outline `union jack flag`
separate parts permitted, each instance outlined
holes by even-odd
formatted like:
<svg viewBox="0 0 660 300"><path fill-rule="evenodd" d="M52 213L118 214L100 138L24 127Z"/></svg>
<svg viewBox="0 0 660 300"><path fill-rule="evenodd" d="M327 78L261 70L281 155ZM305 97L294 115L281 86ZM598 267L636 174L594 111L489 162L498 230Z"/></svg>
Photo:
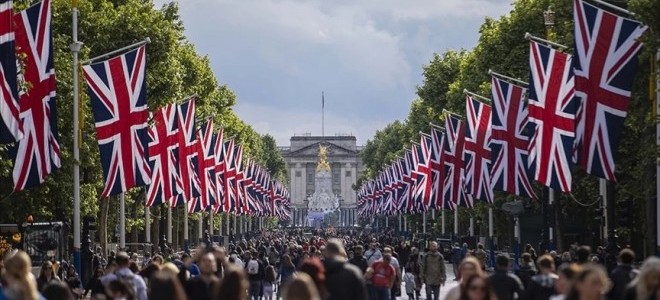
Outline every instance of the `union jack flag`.
<svg viewBox="0 0 660 300"><path fill-rule="evenodd" d="M474 198L483 200L489 203L493 203L493 192L490 183L491 163L491 151L490 147L491 131L491 106L476 100L468 95L466 98L466 109L467 129L464 147L465 175L464 184L466 192L470 198L469 202L473 203Z"/></svg>
<svg viewBox="0 0 660 300"><path fill-rule="evenodd" d="M413 167L414 169L413 160L413 156L412 151L408 149L404 154L404 158L402 159L403 185L403 190L399 197L398 204L398 211L407 213L413 211L413 202L411 199L412 191L414 187L414 181L412 177Z"/></svg>
<svg viewBox="0 0 660 300"><path fill-rule="evenodd" d="M493 98L492 131L491 143L493 164L491 171L491 184L494 190L504 191L512 194L537 199L529 179L532 173L528 161L529 138L526 131L528 123L528 112L526 102L524 98L527 92L526 88L492 77L492 94Z"/></svg>
<svg viewBox="0 0 660 300"><path fill-rule="evenodd" d="M153 117L154 123L149 130L149 157L150 167L152 171L151 182L147 191L146 205L151 206L163 203L171 203L181 188L177 188L178 168L178 144L177 137L178 131L177 108L177 104L169 104L156 111Z"/></svg>
<svg viewBox="0 0 660 300"><path fill-rule="evenodd" d="M216 201L212 204L212 209L214 213L218 213L220 209L224 202L225 193L224 186L226 168L225 167L224 139L223 128L220 128L218 132L214 137L215 171L216 177L215 181L216 183Z"/></svg>
<svg viewBox="0 0 660 300"><path fill-rule="evenodd" d="M580 164L587 173L612 181L616 180L615 175L615 156L626 116L634 78L642 45L638 40L648 27L637 21L619 16L580 0L574 0L575 44L575 55L573 63L575 75L575 94L578 99L579 107L576 117L577 124L574 156L573 161Z"/></svg>
<svg viewBox="0 0 660 300"><path fill-rule="evenodd" d="M15 159L13 173L14 191L18 191L41 184L50 173L61 166L60 149L57 138L57 110L55 97L56 91L55 73L52 53L51 20L51 9L50 0L45 0L19 13L14 16L16 51L25 54L25 61L24 80L30 87L29 91L19 94L19 101L21 124L23 131L23 139L19 140L12 151Z"/></svg>
<svg viewBox="0 0 660 300"><path fill-rule="evenodd" d="M236 193L237 206L239 214L248 214L249 212L248 201L247 197L244 193L242 187L243 182L245 179L245 171L243 165L243 146L239 144L235 149L234 160L236 173L234 183L235 184L234 189Z"/></svg>
<svg viewBox="0 0 660 300"><path fill-rule="evenodd" d="M577 106L574 100L574 81L571 62L571 56L531 40L530 45L530 65L529 112L529 123L535 125L529 144L529 162L535 172L535 180L554 189L570 193L572 179L570 158L575 136L575 114Z"/></svg>
<svg viewBox="0 0 660 300"><path fill-rule="evenodd" d="M151 171L148 161L148 132L147 128L148 112L146 98L145 67L145 50L144 46L124 54L105 61L84 66L83 69L92 105L100 154L105 180L105 186L101 196L106 197L128 191L131 187L143 186L151 183Z"/></svg>
<svg viewBox="0 0 660 300"><path fill-rule="evenodd" d="M17 141L23 138L22 125L20 121L20 109L18 100L16 58L15 53L13 14L13 0L0 0L0 143L9 143Z"/></svg>
<svg viewBox="0 0 660 300"><path fill-rule="evenodd" d="M433 193L432 206L437 209L443 207L442 200L443 183L445 176L445 158L444 154L445 150L445 136L444 132L436 128L431 128L431 134L432 146L430 164L431 162L431 168L433 172L432 185Z"/></svg>
<svg viewBox="0 0 660 300"><path fill-rule="evenodd" d="M178 192L175 201L170 204L174 207L187 202L200 195L196 170L195 161L197 154L198 141L196 137L195 124L195 99L192 98L178 105L178 132L177 136L178 146L178 162L179 176L177 186L181 188Z"/></svg>
<svg viewBox="0 0 660 300"><path fill-rule="evenodd" d="M189 213L193 213L205 210L216 202L216 179L215 168L216 164L215 155L215 148L213 136L213 121L209 120L201 126L197 133L197 153L195 159L196 178L199 189L200 196L192 198L188 205Z"/></svg>
<svg viewBox="0 0 660 300"><path fill-rule="evenodd" d="M430 208L435 208L434 201L430 201L436 196L432 194L433 190L433 172L431 168L431 162L432 142L430 136L422 134L420 138L420 144L413 147L416 151L417 163L414 173L416 178L415 183L415 188L413 192L413 200L419 208L419 211L426 211Z"/></svg>
<svg viewBox="0 0 660 300"><path fill-rule="evenodd" d="M238 199L237 194L235 187L234 181L236 180L236 168L235 159L234 140L229 140L224 143L224 147L223 151L225 160L225 167L223 187L224 196L223 203L223 212L230 212L234 213L238 212L238 208L237 203Z"/></svg>
<svg viewBox="0 0 660 300"><path fill-rule="evenodd" d="M460 205L464 205L467 207L472 207L472 203L468 202L470 199L466 196L464 188L464 164L463 155L466 130L464 122L458 117L451 114L447 114L445 122L447 149L445 152L445 164L447 168L446 176L443 187L443 208L454 210Z"/></svg>

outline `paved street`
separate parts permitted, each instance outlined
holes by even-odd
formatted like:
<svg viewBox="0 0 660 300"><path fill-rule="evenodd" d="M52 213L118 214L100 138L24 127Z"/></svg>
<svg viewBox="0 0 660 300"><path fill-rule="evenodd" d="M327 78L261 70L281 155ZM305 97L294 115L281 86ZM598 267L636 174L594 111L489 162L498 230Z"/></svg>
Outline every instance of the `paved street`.
<svg viewBox="0 0 660 300"><path fill-rule="evenodd" d="M451 264L446 264L447 276L447 281L445 285L441 287L440 291L440 295L439 299L441 300L444 299L448 291L453 287L457 285L458 285L458 281L455 281L455 278ZM402 296L397 299L408 299L408 297L405 292L406 288L405 287L405 283L403 283L402 286ZM423 286L421 293L421 299L426 299L426 294L425 289Z"/></svg>

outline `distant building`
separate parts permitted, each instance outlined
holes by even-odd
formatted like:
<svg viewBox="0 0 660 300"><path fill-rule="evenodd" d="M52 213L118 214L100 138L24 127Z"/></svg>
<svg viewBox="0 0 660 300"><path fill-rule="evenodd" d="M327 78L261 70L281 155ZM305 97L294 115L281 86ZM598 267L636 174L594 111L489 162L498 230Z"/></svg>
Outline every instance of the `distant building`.
<svg viewBox="0 0 660 300"><path fill-rule="evenodd" d="M341 199L340 204L341 217L340 223L347 227L356 223L356 191L353 189L358 178L365 169L360 156L361 146L357 146L357 140L354 135L318 136L304 135L290 137L290 146L279 147L282 155L286 162L289 176L289 187L293 213L293 224L297 226L306 226L308 211L308 199L315 191L315 182L320 146L327 148L327 160L330 166L332 177L332 193Z"/></svg>

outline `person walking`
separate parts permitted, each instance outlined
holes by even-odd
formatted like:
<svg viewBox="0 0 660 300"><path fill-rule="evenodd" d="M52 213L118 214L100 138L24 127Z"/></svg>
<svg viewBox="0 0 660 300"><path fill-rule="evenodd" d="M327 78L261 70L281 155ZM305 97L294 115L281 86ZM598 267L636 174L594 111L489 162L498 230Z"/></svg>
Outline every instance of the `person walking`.
<svg viewBox="0 0 660 300"><path fill-rule="evenodd" d="M358 267L363 274L367 272L366 271L369 265L367 260L363 255L363 248L361 245L357 245L354 249L354 256L349 261L349 263Z"/></svg>
<svg viewBox="0 0 660 300"><path fill-rule="evenodd" d="M495 272L489 277L489 281L491 282L498 300L510 300L519 299L524 288L519 278L513 273L509 272L510 260L507 254L499 254L496 258Z"/></svg>
<svg viewBox="0 0 660 300"><path fill-rule="evenodd" d="M554 259L548 255L543 255L537 259L537 265L539 269L539 274L535 275L530 278L529 286L525 289L525 300L548 300L556 292L555 285L559 277L555 273Z"/></svg>
<svg viewBox="0 0 660 300"><path fill-rule="evenodd" d="M249 254L246 254L247 259L245 265L245 269L248 275L249 282L248 297L249 300L259 300L262 292L262 281L264 278L264 266L258 258L258 255L256 251L253 252L245 251Z"/></svg>
<svg viewBox="0 0 660 300"><path fill-rule="evenodd" d="M406 293L408 297L408 299L413 300L415 299L415 275L407 268L405 268L405 273L403 277L403 282L405 283Z"/></svg>
<svg viewBox="0 0 660 300"><path fill-rule="evenodd" d="M217 270L217 263L214 255L210 252L202 253L198 259L200 275L192 278L187 281L185 285L186 293L189 299L211 300L213 292L220 282L220 281L216 274Z"/></svg>
<svg viewBox="0 0 660 300"><path fill-rule="evenodd" d="M623 299L626 300L655 300L660 299L660 258L652 256L646 259L640 268L638 275L630 283L625 289Z"/></svg>
<svg viewBox="0 0 660 300"><path fill-rule="evenodd" d="M325 253L325 258L323 262L326 271L325 276L325 286L329 294L328 300L363 300L367 299L366 284L360 270L355 266L346 262L345 255L345 251L342 242L336 239L332 239L327 242Z"/></svg>
<svg viewBox="0 0 660 300"><path fill-rule="evenodd" d="M431 300L439 300L440 287L445 284L446 278L445 262L443 256L438 252L438 243L434 241L429 244L429 252L423 256L420 275L422 283L426 284L426 299Z"/></svg>
<svg viewBox="0 0 660 300"><path fill-rule="evenodd" d="M566 298L568 300L602 300L602 297L609 288L609 279L604 268L602 266L593 264L583 264L583 268L579 274L575 278L572 286ZM653 297L648 299L654 299Z"/></svg>
<svg viewBox="0 0 660 300"><path fill-rule="evenodd" d="M630 249L623 249L619 254L618 259L619 263L609 275L613 285L609 292L608 291L607 298L610 300L621 300L623 296L626 286L637 276L638 272L632 265L634 261L635 257L635 253Z"/></svg>
<svg viewBox="0 0 660 300"><path fill-rule="evenodd" d="M499 300L496 295L493 286L494 284L490 281L483 275L477 273L469 276L465 278L464 283L461 287L460 296L460 300Z"/></svg>
<svg viewBox="0 0 660 300"><path fill-rule="evenodd" d="M387 253L383 255L383 259L375 262L371 267L373 270L373 274L371 278L373 285L373 297L369 300L390 300L390 291L393 284L396 278L396 272L394 268L391 263L391 254Z"/></svg>
<svg viewBox="0 0 660 300"><path fill-rule="evenodd" d="M112 273L106 275L101 278L101 283L108 289L110 283L121 280L131 283L132 286L135 291L136 300L147 300L147 288L145 282L142 277L134 274L129 268L130 262L130 258L126 252L119 252L115 257L115 262L117 265L117 270ZM121 285L114 283L112 288L117 290L120 295L123 291Z"/></svg>
<svg viewBox="0 0 660 300"><path fill-rule="evenodd" d="M369 248L364 254L364 256L367 261L368 266L370 266L375 262L383 258L383 256L374 239L370 244Z"/></svg>

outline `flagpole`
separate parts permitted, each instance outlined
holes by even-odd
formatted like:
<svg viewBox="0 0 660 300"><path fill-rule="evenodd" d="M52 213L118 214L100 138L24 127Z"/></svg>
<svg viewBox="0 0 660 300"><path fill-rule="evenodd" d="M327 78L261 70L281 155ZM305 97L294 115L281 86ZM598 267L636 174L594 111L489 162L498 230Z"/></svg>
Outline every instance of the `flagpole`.
<svg viewBox="0 0 660 300"><path fill-rule="evenodd" d="M441 228L441 232L443 236L446 234L445 217L445 209L442 209L441 212L441 219L442 223Z"/></svg>
<svg viewBox="0 0 660 300"><path fill-rule="evenodd" d="M125 195L123 191L119 196L120 200L120 228L119 232L120 237L119 246L121 251L125 251L125 199Z"/></svg>
<svg viewBox="0 0 660 300"><path fill-rule="evenodd" d="M83 66L84 65L90 64L100 59L102 59L107 58L119 53L123 52L128 51L146 44L150 43L151 41L149 37L148 37L141 41L128 46L123 47L103 54L87 60L82 62Z"/></svg>
<svg viewBox="0 0 660 300"><path fill-rule="evenodd" d="M463 93L478 99L489 102L490 104L491 100L491 99L488 98L475 93L468 91L470 90L465 89L464 88Z"/></svg>
<svg viewBox="0 0 660 300"><path fill-rule="evenodd" d="M213 240L214 226L214 222L213 217L214 219L213 210L212 208L210 211L209 209L209 222L208 220L209 228L209 235L210 235L212 240Z"/></svg>
<svg viewBox="0 0 660 300"><path fill-rule="evenodd" d="M324 137L324 93L322 90L322 137Z"/></svg>
<svg viewBox="0 0 660 300"><path fill-rule="evenodd" d="M79 93L78 64L79 54L82 44L78 40L78 9L77 0L72 0L72 42L70 47L73 57L72 63L73 75L73 156L74 162L73 166L74 208L73 228L74 234L74 265L78 273L81 274L80 248L81 248L80 208L79 157L79 114Z"/></svg>
<svg viewBox="0 0 660 300"><path fill-rule="evenodd" d="M656 161L656 255L660 256L660 157ZM656 120L660 119L660 72L660 68L656 67L655 71L656 81L655 91L656 101L655 103L656 107L655 111L656 115ZM657 146L660 146L660 122L656 122L656 142ZM658 49L656 55L656 61L660 61L660 49Z"/></svg>
<svg viewBox="0 0 660 300"><path fill-rule="evenodd" d="M185 204L183 208L184 210L184 224L183 228L184 231L183 236L184 234L183 240L184 238L184 243L183 247L184 251L187 251L189 248L189 237L188 218L188 213L187 204Z"/></svg>
<svg viewBox="0 0 660 300"><path fill-rule="evenodd" d="M458 237L458 207L456 207L454 211L454 233L455 237Z"/></svg>
<svg viewBox="0 0 660 300"><path fill-rule="evenodd" d="M198 230L197 234L198 242L197 244L199 245L203 238L203 218L204 214L203 211L200 211L200 215L198 221Z"/></svg>
<svg viewBox="0 0 660 300"><path fill-rule="evenodd" d="M488 209L489 227L489 238L490 258L489 263L490 261L490 267L494 267L495 258L493 254L495 253L493 237L494 237L493 218L493 204L491 204Z"/></svg>
<svg viewBox="0 0 660 300"><path fill-rule="evenodd" d="M170 206L168 206L167 217L167 240L169 243L173 243L172 234L172 207ZM177 245L178 243L178 237L177 239ZM177 222L178 224L178 220L177 218Z"/></svg>

